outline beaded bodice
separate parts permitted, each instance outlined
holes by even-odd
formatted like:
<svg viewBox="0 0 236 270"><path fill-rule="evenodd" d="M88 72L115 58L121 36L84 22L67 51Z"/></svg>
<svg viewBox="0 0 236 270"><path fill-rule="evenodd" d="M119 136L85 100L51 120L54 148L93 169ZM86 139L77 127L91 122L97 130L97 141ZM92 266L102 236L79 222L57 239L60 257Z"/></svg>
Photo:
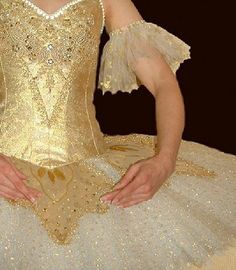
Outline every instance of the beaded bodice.
<svg viewBox="0 0 236 270"><path fill-rule="evenodd" d="M93 102L93 94L95 87L96 70L100 37L104 27L104 10L101 0L78 0L70 2L51 14L47 13L27 0L0 0L0 7L0 118L1 122L0 137L0 151L5 154L14 156L31 162L40 165L51 167L66 163L77 161L83 158L98 154L104 151L103 135L95 116L95 108Z"/></svg>

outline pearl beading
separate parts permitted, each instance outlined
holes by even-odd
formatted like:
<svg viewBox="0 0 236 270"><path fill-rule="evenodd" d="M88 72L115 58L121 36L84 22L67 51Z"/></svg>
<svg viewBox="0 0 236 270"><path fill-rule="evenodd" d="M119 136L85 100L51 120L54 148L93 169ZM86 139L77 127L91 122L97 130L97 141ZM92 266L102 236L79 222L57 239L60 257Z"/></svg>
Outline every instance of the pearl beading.
<svg viewBox="0 0 236 270"><path fill-rule="evenodd" d="M50 13L48 13L39 7L29 0L22 0L23 2L35 10L37 14L38 14L49 20L52 20L58 17L64 13L67 9L76 4L85 0L74 0L69 2L54 12L49 14ZM101 32L102 34L105 23L105 14L104 7L102 1L103 0L99 0L99 3L102 9L103 16L103 20L101 29L100 33Z"/></svg>
<svg viewBox="0 0 236 270"><path fill-rule="evenodd" d="M82 0L74 0L69 2L60 8L55 11L56 12L50 13L50 14L43 10L39 7L29 0L21 0L24 2L28 5L32 7L38 14L46 18L47 19L51 19L51 20L58 17L63 14L65 10L66 10L71 6L77 4L79 2L84 1Z"/></svg>
<svg viewBox="0 0 236 270"><path fill-rule="evenodd" d="M105 24L105 11L104 6L102 0L99 0L100 5L102 10L102 18L103 16L102 23L101 32L102 34Z"/></svg>

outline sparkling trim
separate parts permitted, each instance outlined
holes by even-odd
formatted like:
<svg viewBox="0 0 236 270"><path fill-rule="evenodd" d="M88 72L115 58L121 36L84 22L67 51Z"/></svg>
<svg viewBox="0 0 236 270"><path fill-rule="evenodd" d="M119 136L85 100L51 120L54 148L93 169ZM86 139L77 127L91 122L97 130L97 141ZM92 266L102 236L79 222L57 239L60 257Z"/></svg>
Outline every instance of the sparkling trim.
<svg viewBox="0 0 236 270"><path fill-rule="evenodd" d="M99 0L100 5L102 10L102 12L103 16L102 14L103 18L102 25L100 33L102 34L105 24L105 11L104 6L102 0Z"/></svg>
<svg viewBox="0 0 236 270"><path fill-rule="evenodd" d="M97 169L102 171L108 176L112 178L113 180L118 181L121 177L122 175L110 164L104 159L105 158L101 156L99 157L92 157L84 160L85 163L95 165Z"/></svg>
<svg viewBox="0 0 236 270"><path fill-rule="evenodd" d="M43 10L39 7L33 3L29 0L21 0L29 6L33 8L38 14L46 18L52 20L58 17L64 13L68 8L80 2L85 0L75 0L71 1L64 5L60 8L55 11L56 12L50 13L50 14Z"/></svg>
<svg viewBox="0 0 236 270"><path fill-rule="evenodd" d="M109 32L109 35L110 37L114 35L119 34L123 32L125 32L125 30L127 30L131 28L137 26L135 25L143 24L147 24L148 27L149 23L145 20L143 19L139 19L137 20L136 20L125 25L117 28Z"/></svg>

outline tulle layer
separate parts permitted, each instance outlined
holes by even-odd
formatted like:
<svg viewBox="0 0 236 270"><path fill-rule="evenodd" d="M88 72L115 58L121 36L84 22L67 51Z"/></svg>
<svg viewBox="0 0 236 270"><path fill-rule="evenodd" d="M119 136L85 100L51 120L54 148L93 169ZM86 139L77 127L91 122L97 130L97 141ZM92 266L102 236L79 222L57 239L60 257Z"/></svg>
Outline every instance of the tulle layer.
<svg viewBox="0 0 236 270"><path fill-rule="evenodd" d="M104 92L109 91L115 94L118 90L130 92L134 89L138 89L141 83L138 79L134 71L134 62L140 57L152 58L157 54L161 53L175 74L180 65L185 60L190 58L190 46L174 35L156 24L141 19L133 22L125 26L115 30L109 33L110 38L104 46L100 65L98 87Z"/></svg>
<svg viewBox="0 0 236 270"><path fill-rule="evenodd" d="M104 155L93 157L80 163L69 164L64 167L58 167L59 171L48 170L19 161L18 166L23 168L25 173L31 175L31 185L47 193L34 209L28 205L15 204L4 199L0 199L0 265L1 269L19 269L48 269L74 269L93 270L97 269L108 270L134 269L141 270L173 269L184 270L189 265L201 266L214 254L223 254L227 247L232 246L236 235L236 202L235 198L236 184L236 156L224 153L218 150L193 142L182 140L175 172L160 189L151 200L124 209L118 208L114 205L99 204L99 196L106 192L111 190L113 185L118 181L129 165L138 160L152 156L153 152L153 135L132 134L123 136L119 135L105 137L108 149ZM65 196L65 190L69 190ZM43 211L37 212L37 208ZM57 243L56 238L61 244Z"/></svg>

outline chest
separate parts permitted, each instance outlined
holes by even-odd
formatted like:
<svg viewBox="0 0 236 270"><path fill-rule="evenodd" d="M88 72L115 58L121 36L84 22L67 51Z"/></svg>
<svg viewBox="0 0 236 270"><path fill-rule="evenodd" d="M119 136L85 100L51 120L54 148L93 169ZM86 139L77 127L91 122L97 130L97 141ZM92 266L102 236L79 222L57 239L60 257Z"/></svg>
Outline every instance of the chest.
<svg viewBox="0 0 236 270"><path fill-rule="evenodd" d="M0 0L0 51L2 55L8 55L14 58L23 58L27 57L30 61L37 60L41 61L59 58L64 61L69 61L77 55L86 57L92 54L92 49L96 50L99 44L100 38L104 25L104 15L100 0L77 0L69 2L50 14L49 14L28 0ZM52 55L49 58L48 54Z"/></svg>

